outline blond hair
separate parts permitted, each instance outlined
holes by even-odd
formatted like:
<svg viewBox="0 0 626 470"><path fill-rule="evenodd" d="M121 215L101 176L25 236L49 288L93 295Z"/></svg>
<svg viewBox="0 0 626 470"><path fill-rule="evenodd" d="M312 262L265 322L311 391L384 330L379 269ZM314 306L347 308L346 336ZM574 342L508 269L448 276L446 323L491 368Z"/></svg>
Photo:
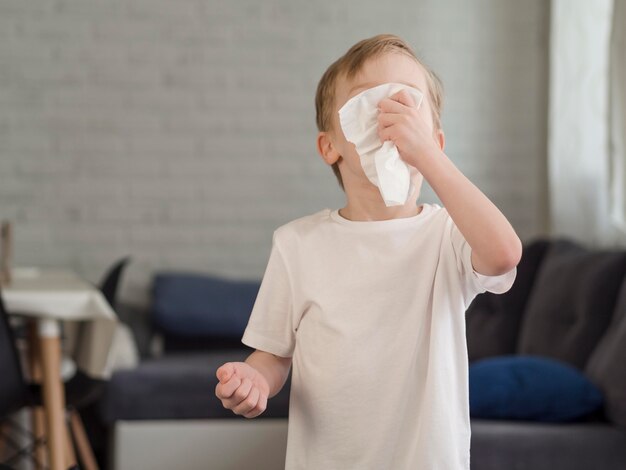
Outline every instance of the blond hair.
<svg viewBox="0 0 626 470"><path fill-rule="evenodd" d="M339 77L344 75L347 80L353 79L368 59L375 57L388 52L400 52L412 57L425 70L428 88L428 98L431 105L433 124L433 133L441 129L441 114L443 103L443 86L441 80L428 66L418 59L411 46L398 36L390 34L379 34L356 43L342 56L330 65L319 81L315 97L316 121L319 132L326 132L332 130L332 116L335 103L336 84ZM340 186L344 189L343 183L337 162L335 162L332 167Z"/></svg>

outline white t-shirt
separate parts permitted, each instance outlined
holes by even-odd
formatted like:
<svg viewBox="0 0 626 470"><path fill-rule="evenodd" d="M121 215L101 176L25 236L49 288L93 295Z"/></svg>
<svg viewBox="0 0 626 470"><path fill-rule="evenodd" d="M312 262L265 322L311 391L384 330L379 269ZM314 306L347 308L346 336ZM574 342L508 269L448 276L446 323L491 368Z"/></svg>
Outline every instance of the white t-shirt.
<svg viewBox="0 0 626 470"><path fill-rule="evenodd" d="M465 332L465 311L474 297L481 292L503 293L509 290L516 276L516 268L500 276L484 276L472 270L471 248L444 207L426 202L417 216L380 221L350 221L331 208L291 221L275 230L269 261L242 342L251 347L283 357L293 356L286 461L286 470L469 470L470 432L467 347Z"/></svg>

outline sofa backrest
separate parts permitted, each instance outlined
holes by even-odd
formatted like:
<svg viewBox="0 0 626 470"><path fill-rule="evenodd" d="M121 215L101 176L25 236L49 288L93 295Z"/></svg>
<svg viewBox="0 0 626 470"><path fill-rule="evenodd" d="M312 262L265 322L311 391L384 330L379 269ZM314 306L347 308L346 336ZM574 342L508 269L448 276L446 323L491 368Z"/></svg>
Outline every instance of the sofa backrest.
<svg viewBox="0 0 626 470"><path fill-rule="evenodd" d="M237 280L205 274L178 272L160 272L155 275L152 286L152 321L155 328L164 338L164 351L192 349L217 349L235 347L246 348L241 340L260 287L260 281L252 280Z"/></svg>
<svg viewBox="0 0 626 470"><path fill-rule="evenodd" d="M626 275L626 250L589 249L570 239L562 238L554 240L545 256L537 273L537 277L526 306L518 338L517 353L541 355L561 360L583 370L589 357L607 329L614 312L618 293Z"/></svg>
<svg viewBox="0 0 626 470"><path fill-rule="evenodd" d="M517 273L515 281L510 290L502 294L487 292L477 295L466 311L466 331L469 362L492 356L515 354L517 347L517 340L524 311L531 291L536 280L536 274L538 270L550 244L550 240L546 238L535 238L524 243L521 259L517 267Z"/></svg>
<svg viewBox="0 0 626 470"><path fill-rule="evenodd" d="M613 317L609 326L587 362L585 369L585 373L603 392L605 399L605 413L608 418L626 431L626 282L621 288Z"/></svg>

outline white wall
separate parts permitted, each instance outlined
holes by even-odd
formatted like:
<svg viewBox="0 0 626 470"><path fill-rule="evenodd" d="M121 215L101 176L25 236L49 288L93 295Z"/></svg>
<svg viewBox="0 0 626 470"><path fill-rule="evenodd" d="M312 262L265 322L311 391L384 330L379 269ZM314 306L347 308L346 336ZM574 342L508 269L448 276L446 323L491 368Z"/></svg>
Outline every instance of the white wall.
<svg viewBox="0 0 626 470"><path fill-rule="evenodd" d="M134 258L122 290L122 300L145 303L151 273L164 268L188 269L244 278L261 278L267 261L273 229L289 220L325 208L343 206L343 193L315 150L314 93L318 80L328 65L358 40L385 31L403 36L443 79L446 94L443 122L447 137L446 153L467 176L496 203L524 239L546 232L546 144L549 1L480 0L364 1L240 1L86 0L36 2L12 0L0 2L0 216L15 220L16 265L70 266L94 282L116 257L130 252ZM439 201L429 187L423 186L422 201Z"/></svg>

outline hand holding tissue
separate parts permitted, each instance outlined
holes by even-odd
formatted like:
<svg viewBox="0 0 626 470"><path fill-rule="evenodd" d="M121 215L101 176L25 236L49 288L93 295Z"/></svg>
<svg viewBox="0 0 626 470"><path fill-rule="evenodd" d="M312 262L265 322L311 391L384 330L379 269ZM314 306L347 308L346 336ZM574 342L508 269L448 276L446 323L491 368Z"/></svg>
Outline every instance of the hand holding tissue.
<svg viewBox="0 0 626 470"><path fill-rule="evenodd" d="M368 89L356 95L347 101L339 111L340 123L346 139L354 144L359 155L361 164L368 179L378 187L386 207L405 204L414 193L415 189L410 177L410 166L400 157L397 146L391 141L382 142L378 135L378 103L383 99L389 97L403 89L408 90L414 99L418 109L422 102L423 94L415 88L399 83L387 83Z"/></svg>

